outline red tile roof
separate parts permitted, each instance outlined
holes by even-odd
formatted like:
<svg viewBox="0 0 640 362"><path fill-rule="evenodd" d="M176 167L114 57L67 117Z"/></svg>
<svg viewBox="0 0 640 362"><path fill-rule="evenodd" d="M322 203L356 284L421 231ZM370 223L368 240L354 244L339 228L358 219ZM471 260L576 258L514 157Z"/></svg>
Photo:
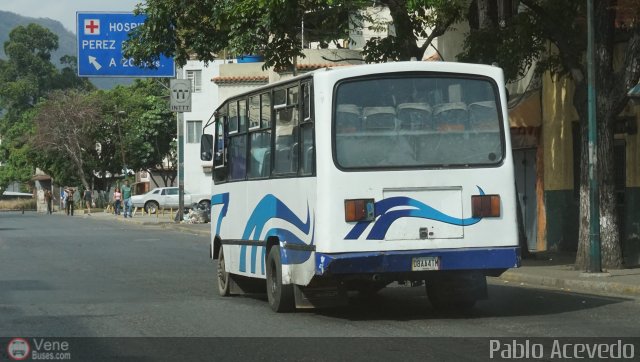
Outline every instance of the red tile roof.
<svg viewBox="0 0 640 362"><path fill-rule="evenodd" d="M243 83L268 83L269 77L267 76L218 76L220 77L215 77L210 80L217 84Z"/></svg>
<svg viewBox="0 0 640 362"><path fill-rule="evenodd" d="M355 64L348 64L328 63L315 63L313 64L297 64L296 68L302 70L312 70L324 68L328 68L344 66L350 66Z"/></svg>

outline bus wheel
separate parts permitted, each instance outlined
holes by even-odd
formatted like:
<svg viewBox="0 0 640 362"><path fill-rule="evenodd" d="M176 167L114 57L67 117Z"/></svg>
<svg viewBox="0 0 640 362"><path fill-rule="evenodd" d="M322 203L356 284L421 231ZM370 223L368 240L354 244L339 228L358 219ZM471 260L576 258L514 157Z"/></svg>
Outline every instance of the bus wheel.
<svg viewBox="0 0 640 362"><path fill-rule="evenodd" d="M218 291L221 296L230 296L230 277L229 273L225 269L225 262L223 250L221 246L220 249L217 261L217 277Z"/></svg>
<svg viewBox="0 0 640 362"><path fill-rule="evenodd" d="M295 309L295 305L293 289L293 285L284 285L282 282L282 267L280 255L279 246L273 246L270 250L267 258L266 279L268 300L272 310L279 313L286 312L290 312Z"/></svg>

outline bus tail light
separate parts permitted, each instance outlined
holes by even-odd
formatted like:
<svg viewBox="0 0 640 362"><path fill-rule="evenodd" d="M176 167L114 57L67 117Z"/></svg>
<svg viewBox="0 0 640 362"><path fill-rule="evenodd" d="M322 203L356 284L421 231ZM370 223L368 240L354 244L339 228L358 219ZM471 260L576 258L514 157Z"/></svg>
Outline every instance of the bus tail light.
<svg viewBox="0 0 640 362"><path fill-rule="evenodd" d="M472 217L476 218L489 217L500 217L501 212L500 207L500 195L474 195L471 197L472 203Z"/></svg>
<svg viewBox="0 0 640 362"><path fill-rule="evenodd" d="M371 221L375 219L375 214L374 199L353 199L344 201L345 209L345 221L350 222L367 221Z"/></svg>

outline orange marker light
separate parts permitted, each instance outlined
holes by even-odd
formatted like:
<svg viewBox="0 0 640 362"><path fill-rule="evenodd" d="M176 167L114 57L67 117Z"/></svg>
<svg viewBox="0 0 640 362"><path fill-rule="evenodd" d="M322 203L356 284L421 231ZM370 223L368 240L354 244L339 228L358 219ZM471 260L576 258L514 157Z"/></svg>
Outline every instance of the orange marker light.
<svg viewBox="0 0 640 362"><path fill-rule="evenodd" d="M471 197L472 205L472 217L476 218L489 217L500 217L501 212L500 199L500 195L474 195Z"/></svg>
<svg viewBox="0 0 640 362"><path fill-rule="evenodd" d="M371 221L375 219L375 214L374 199L353 199L344 201L345 209L345 221L349 222L366 221Z"/></svg>

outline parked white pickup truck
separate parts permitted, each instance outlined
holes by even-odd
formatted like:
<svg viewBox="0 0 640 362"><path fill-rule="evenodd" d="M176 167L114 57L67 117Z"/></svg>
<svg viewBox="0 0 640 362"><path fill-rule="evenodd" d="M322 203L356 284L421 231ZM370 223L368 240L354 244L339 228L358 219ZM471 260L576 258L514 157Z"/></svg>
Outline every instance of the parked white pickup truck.
<svg viewBox="0 0 640 362"><path fill-rule="evenodd" d="M132 202L134 207L143 207L145 211L152 214L157 212L158 208L170 208L177 209L179 206L179 191L178 187L159 187L161 188L156 188L144 194L132 196ZM204 206L210 206L210 195L200 194L192 194L185 190L184 195L184 207L190 207L194 203Z"/></svg>

